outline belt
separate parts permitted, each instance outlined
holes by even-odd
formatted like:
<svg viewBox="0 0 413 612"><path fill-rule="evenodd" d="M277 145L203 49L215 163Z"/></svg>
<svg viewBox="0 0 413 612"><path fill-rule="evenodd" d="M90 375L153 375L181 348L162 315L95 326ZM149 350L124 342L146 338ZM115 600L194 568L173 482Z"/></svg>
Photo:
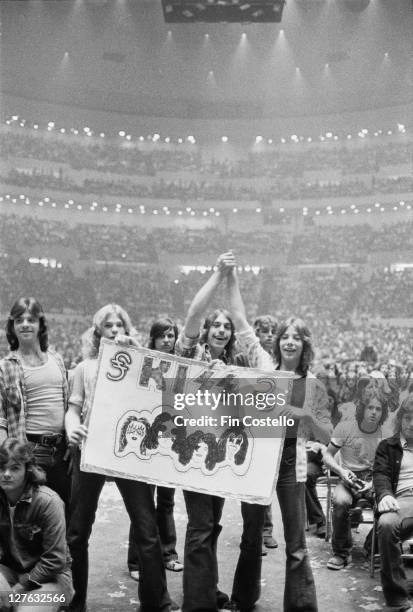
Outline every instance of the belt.
<svg viewBox="0 0 413 612"><path fill-rule="evenodd" d="M64 434L26 434L27 440L31 442L47 446L58 446L64 439Z"/></svg>

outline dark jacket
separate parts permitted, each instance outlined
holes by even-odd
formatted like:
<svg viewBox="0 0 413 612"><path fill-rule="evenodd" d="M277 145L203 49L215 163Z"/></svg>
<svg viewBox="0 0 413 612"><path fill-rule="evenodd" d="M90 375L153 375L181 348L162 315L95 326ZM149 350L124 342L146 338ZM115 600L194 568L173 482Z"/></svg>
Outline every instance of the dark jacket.
<svg viewBox="0 0 413 612"><path fill-rule="evenodd" d="M398 483L403 452L399 436L395 436L381 441L377 447L373 469L373 481L377 505L385 495L391 495L395 497Z"/></svg>
<svg viewBox="0 0 413 612"><path fill-rule="evenodd" d="M34 486L27 488L15 507L13 523L12 523L7 499L4 492L0 487L0 562L5 565L12 566L16 571L28 574L27 580L33 586L50 582L55 582L57 575L70 568L70 558L66 541L66 530L64 510L64 505L58 494L46 486ZM10 545L12 528L14 534L15 542L20 560L16 561L12 555Z"/></svg>

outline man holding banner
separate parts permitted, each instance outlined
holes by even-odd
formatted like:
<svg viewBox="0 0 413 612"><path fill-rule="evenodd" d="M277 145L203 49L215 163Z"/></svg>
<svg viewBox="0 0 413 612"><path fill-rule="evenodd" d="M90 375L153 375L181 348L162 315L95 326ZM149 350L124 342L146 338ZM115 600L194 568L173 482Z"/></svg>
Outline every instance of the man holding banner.
<svg viewBox="0 0 413 612"><path fill-rule="evenodd" d="M278 326L275 344L275 357L281 371L292 373L294 378L292 392L289 404L280 410L279 414L294 419L294 425L286 431L277 483L277 494L282 516L286 549L286 577L284 593L284 611L318 612L314 580L308 556L305 539L305 483L307 475L305 441L311 438L328 444L331 428L327 395L325 390L310 372L309 368L313 355L310 332L300 319L291 318ZM239 332L238 337L241 349L246 354L251 365L263 369L270 369L274 367L268 354L263 348L253 330L248 324L242 299L240 295L234 260L228 255L227 259L228 273L227 278L232 316ZM233 610L247 611L238 595L238 583L234 580L233 594L231 599L234 604Z"/></svg>
<svg viewBox="0 0 413 612"><path fill-rule="evenodd" d="M162 355L164 382L161 389L149 384L154 368L159 368L159 353L147 349L117 346L104 338L101 344L95 389L90 408L88 434L82 450L82 473L88 472L183 489L188 515L184 563L184 591L183 612L216 612L220 609L247 612L253 608L260 595L261 558L263 510L276 486L283 517L287 554L285 597L285 610L317 611L314 583L305 542L305 518L304 489L306 477L306 458L305 443L309 436L326 443L329 436L329 413L326 393L308 369L313 354L309 332L301 321L293 320L282 326L276 340L277 360L283 371L275 371L273 362L247 323L234 271L235 261L231 252L218 258L217 269L195 297L189 310L184 330L177 342L176 352L184 356ZM231 600L218 589L217 542L221 528L220 521L225 496L241 500L244 526L240 555L234 580ZM201 317L223 279L228 281L232 310L239 329L240 347L257 370L233 366L235 336L233 320L226 311L218 310L206 319L201 335L199 331ZM154 421L162 419L168 432L154 443L152 432ZM285 430L289 438L284 442Z"/></svg>
<svg viewBox="0 0 413 612"><path fill-rule="evenodd" d="M71 516L68 532L68 542L73 560L72 569L75 595L70 607L71 612L86 612L86 608L89 563L88 556L88 544L95 518L99 497L105 482L105 476L98 473L89 473L80 469L80 452L78 447L88 434L87 426L98 367L98 352L102 337L113 341L118 334L130 335L133 329L128 315L121 307L115 304L107 304L95 314L92 327L83 337L83 354L85 358L75 369L72 389L69 399L69 407L66 417L66 429L69 442L73 447L72 499ZM141 571L138 591L142 612L171 612L171 601L168 593L156 518L152 487L146 483L123 478L114 478L130 518L139 553ZM94 444L101 447L102 439Z"/></svg>

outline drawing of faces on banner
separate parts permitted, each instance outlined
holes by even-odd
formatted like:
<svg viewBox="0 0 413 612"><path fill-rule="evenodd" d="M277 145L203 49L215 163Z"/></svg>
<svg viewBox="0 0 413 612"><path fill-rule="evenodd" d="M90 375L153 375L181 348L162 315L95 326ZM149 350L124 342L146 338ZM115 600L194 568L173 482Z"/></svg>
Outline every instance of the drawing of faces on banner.
<svg viewBox="0 0 413 612"><path fill-rule="evenodd" d="M170 456L173 458L177 456L177 440L186 438L186 428L181 426L177 427L174 422L172 414L173 408L168 413L168 406L159 406L158 409L162 410L154 419L150 427L146 443L146 447L152 455L158 453Z"/></svg>
<svg viewBox="0 0 413 612"><path fill-rule="evenodd" d="M248 435L243 425L229 427L222 433L217 443L218 451L218 461L222 467L229 466L236 473L241 475L246 473L250 464L253 447L253 436Z"/></svg>
<svg viewBox="0 0 413 612"><path fill-rule="evenodd" d="M250 464L253 447L253 438L242 425L228 427L217 440L214 433L197 430L188 435L185 427L175 425L172 415L168 412L161 411L154 419L153 414L133 411L127 411L117 423L115 445L115 456L123 457L131 453L135 454L139 459L147 460L158 455L169 456L178 471L199 470L206 475L211 475L224 468L229 468L236 474L241 476L247 472Z"/></svg>
<svg viewBox="0 0 413 612"><path fill-rule="evenodd" d="M179 471L186 471L192 468L199 469L206 475L210 475L216 472L219 466L217 465L218 451L217 441L215 435L211 433L206 433L200 430L197 430L186 437L176 441L176 448L178 455L178 461L174 464Z"/></svg>
<svg viewBox="0 0 413 612"><path fill-rule="evenodd" d="M127 455L132 452L140 459L149 459L150 455L147 449L147 445L150 428L150 423L148 419L151 413L145 413L133 411L127 411L118 422L116 429L115 446L115 456L122 457Z"/></svg>

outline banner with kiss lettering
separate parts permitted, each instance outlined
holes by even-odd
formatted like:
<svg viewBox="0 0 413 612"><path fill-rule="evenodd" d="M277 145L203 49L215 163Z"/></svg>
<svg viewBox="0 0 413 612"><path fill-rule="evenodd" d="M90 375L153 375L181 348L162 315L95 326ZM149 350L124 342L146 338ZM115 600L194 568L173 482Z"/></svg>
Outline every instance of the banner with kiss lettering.
<svg viewBox="0 0 413 612"><path fill-rule="evenodd" d="M91 408L88 415L88 436L83 445L81 469L114 477L133 479L159 485L182 488L255 503L267 504L275 487L286 428L294 426L294 421L281 413L288 404L292 385L292 378L288 373L278 371L264 372L260 370L200 362L143 348L125 347L102 338L98 362L98 370Z"/></svg>

